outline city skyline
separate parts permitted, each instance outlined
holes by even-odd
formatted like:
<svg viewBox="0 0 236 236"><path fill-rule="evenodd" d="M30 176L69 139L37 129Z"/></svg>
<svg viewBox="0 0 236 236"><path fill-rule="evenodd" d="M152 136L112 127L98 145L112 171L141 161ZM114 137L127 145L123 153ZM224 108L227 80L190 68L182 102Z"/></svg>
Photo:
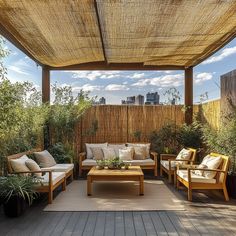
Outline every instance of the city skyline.
<svg viewBox="0 0 236 236"><path fill-rule="evenodd" d="M161 97L161 102L163 102L164 96L163 97L164 91L174 86L181 94L181 101L183 101L184 75L183 71L52 71L51 76L51 85L56 83L60 86L72 86L73 92L76 93L82 89L85 91L90 91L90 96L105 97L108 104L120 104L121 100L131 95L144 95L148 92L153 92L158 91ZM209 100L217 99L220 95L220 76L234 69L235 69L236 53L236 38L227 45L211 57L206 60L202 63L194 68L194 101L195 103L199 102L201 94L208 92ZM37 89L41 90L41 67L36 65L33 61L10 43L7 40L6 47L12 52L8 57L4 59L4 63L8 70L8 77L12 82L21 81L28 81L33 83Z"/></svg>

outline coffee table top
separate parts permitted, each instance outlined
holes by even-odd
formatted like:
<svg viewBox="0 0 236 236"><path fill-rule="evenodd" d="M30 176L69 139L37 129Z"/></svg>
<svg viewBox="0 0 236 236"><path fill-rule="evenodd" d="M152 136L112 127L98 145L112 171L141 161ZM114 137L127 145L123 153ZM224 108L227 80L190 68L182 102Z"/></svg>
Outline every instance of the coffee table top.
<svg viewBox="0 0 236 236"><path fill-rule="evenodd" d="M128 170L124 169L100 169L102 170L97 169L94 165L94 167L92 167L87 175L90 176L142 176L144 175L142 169L141 170L140 166L130 166Z"/></svg>

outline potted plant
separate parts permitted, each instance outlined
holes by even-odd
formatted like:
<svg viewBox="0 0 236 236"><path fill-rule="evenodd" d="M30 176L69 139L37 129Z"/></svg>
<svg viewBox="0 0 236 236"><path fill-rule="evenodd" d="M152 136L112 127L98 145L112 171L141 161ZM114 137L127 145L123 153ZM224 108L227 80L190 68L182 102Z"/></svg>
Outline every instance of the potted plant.
<svg viewBox="0 0 236 236"><path fill-rule="evenodd" d="M29 176L10 175L12 176L2 177L0 179L0 197L3 201L3 207L5 215L9 217L17 217L21 215L26 211L27 205L31 205L33 201L37 196L37 194L34 190L34 186L37 181L37 178Z"/></svg>

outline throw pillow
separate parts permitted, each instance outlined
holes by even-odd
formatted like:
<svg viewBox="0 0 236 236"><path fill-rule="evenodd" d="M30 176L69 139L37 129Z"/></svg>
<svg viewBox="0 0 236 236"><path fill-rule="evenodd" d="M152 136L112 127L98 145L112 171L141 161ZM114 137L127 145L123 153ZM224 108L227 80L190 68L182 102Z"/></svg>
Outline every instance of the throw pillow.
<svg viewBox="0 0 236 236"><path fill-rule="evenodd" d="M119 155L119 149L123 149L126 148L125 144L108 144L108 147L113 148L116 154L116 157L120 156Z"/></svg>
<svg viewBox="0 0 236 236"><path fill-rule="evenodd" d="M131 148L122 148L124 149L119 149L119 159L122 161L132 161L133 159L133 149Z"/></svg>
<svg viewBox="0 0 236 236"><path fill-rule="evenodd" d="M179 152L179 153L176 158L176 160L180 160L183 159L188 161L189 159L190 161L191 155L192 152L191 151L184 148ZM187 162L185 161L178 161L179 164L187 164Z"/></svg>
<svg viewBox="0 0 236 236"><path fill-rule="evenodd" d="M27 167L25 162L29 159L26 155L23 155L22 157L15 159L11 159L10 162L13 172L26 172L31 170Z"/></svg>
<svg viewBox="0 0 236 236"><path fill-rule="evenodd" d="M149 143L127 143L128 148L129 147L133 147L137 146L140 147L146 147L146 151L145 156L146 159L149 158L150 152L150 148L151 144Z"/></svg>
<svg viewBox="0 0 236 236"><path fill-rule="evenodd" d="M204 176L204 170L197 170L193 171L193 173L200 176ZM197 167L197 168L206 169L207 169L207 165L203 164L199 164Z"/></svg>
<svg viewBox="0 0 236 236"><path fill-rule="evenodd" d="M144 146L134 146L134 160L142 160L146 159L146 147Z"/></svg>
<svg viewBox="0 0 236 236"><path fill-rule="evenodd" d="M26 166L31 170L29 171L41 171L41 169L37 163L33 160L31 159L29 159L25 161ZM40 177L42 176L42 173L34 173L35 176Z"/></svg>
<svg viewBox="0 0 236 236"><path fill-rule="evenodd" d="M107 148L102 148L103 153L105 161L106 160L111 160L115 158L116 156L115 152L113 148L111 148L105 147Z"/></svg>
<svg viewBox="0 0 236 236"><path fill-rule="evenodd" d="M106 148L108 144L109 143L85 143L86 149L87 160L88 159L93 159L93 155L92 152L91 147L95 147Z"/></svg>
<svg viewBox="0 0 236 236"><path fill-rule="evenodd" d="M41 168L44 168L51 167L57 164L55 160L51 154L46 150L39 152L34 152L35 157L38 164Z"/></svg>
<svg viewBox="0 0 236 236"><path fill-rule="evenodd" d="M91 150L93 155L93 159L96 160L103 160L104 158L104 157L103 153L102 148L98 147L91 147Z"/></svg>
<svg viewBox="0 0 236 236"><path fill-rule="evenodd" d="M219 155L218 157L207 155L208 156L204 157L203 161L200 163L207 166L207 169L217 169L220 165L222 161L222 159ZM210 179L213 179L215 177L216 173L215 171L204 171L204 176Z"/></svg>

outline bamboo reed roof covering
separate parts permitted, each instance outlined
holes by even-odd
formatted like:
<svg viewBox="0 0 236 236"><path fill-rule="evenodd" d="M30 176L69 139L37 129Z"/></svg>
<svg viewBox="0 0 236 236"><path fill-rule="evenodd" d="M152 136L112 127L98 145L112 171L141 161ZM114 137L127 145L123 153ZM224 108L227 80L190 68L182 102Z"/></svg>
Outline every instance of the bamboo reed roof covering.
<svg viewBox="0 0 236 236"><path fill-rule="evenodd" d="M92 65L115 64L129 64L136 63L143 66L174 66L187 67L197 65L236 36L236 0L230 0L0 0L0 33L9 39L40 64L52 67L63 67L80 64Z"/></svg>

